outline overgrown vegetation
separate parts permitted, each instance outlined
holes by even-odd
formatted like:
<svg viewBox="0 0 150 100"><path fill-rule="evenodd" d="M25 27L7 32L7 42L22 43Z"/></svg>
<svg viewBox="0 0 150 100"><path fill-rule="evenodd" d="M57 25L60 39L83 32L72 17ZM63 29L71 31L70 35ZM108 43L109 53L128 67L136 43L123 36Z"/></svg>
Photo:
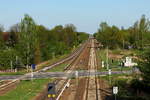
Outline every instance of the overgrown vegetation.
<svg viewBox="0 0 150 100"><path fill-rule="evenodd" d="M138 64L137 69L138 67L141 73L142 74L138 74L134 73L130 75L121 74L108 76L105 76L102 78L108 81L111 79L111 83L110 85L114 86L118 86L119 87L119 91L117 95L117 99L122 100L149 100L150 96L150 77L149 79L150 73L150 48L148 47L142 50L137 49L125 50L117 49L115 48L112 50L109 49L109 54L111 55L112 53L113 57L117 58L117 55L126 56L136 56L136 62L138 62ZM117 59L112 59L114 60L112 64L111 58L109 58L109 66L113 71L117 70L121 70L119 67L114 67L120 64L117 61ZM106 61L106 55L107 51L105 49L101 49L99 52L99 57L104 61ZM114 95L113 95L109 97L108 96L109 100L113 100L114 99ZM127 68L126 66L126 69L123 68L122 70L128 70L132 70L132 68ZM101 69L102 71L106 71L106 67Z"/></svg>
<svg viewBox="0 0 150 100"><path fill-rule="evenodd" d="M112 80L111 81L111 86L117 86L119 87L119 91L117 95L117 99L122 100L149 100L150 96L149 97L150 93L150 77L149 79L150 71L150 50L148 47L148 49L143 51L143 52L136 50L129 50L125 53L126 55L128 51L130 56L130 54L133 54L138 55L138 58L141 60L136 60L139 62L137 67L141 72L141 74L138 74L134 73L130 75L122 74L108 76L103 76L102 78L108 81ZM106 58L106 51L101 49L99 54L101 54L100 56L105 62ZM111 61L109 60L110 67L113 71L118 70L119 70L119 67L112 67ZM110 50L116 55L122 53L115 50ZM109 97L109 100L113 100L114 99L114 95L113 95ZM124 70L130 70L133 68L127 68L125 69L121 69ZM106 71L106 67L100 70L104 71L102 70Z"/></svg>
<svg viewBox="0 0 150 100"><path fill-rule="evenodd" d="M141 72L141 78L136 79L138 78L135 79L137 80L139 84L138 83L139 87L138 88L142 91L150 93L150 76L149 78L150 74L150 48L148 49L141 55L141 59L139 63L139 68Z"/></svg>

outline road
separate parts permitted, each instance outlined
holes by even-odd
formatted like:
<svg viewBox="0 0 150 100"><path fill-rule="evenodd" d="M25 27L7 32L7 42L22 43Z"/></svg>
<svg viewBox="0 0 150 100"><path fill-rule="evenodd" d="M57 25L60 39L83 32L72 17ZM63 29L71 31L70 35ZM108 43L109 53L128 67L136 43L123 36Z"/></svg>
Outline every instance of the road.
<svg viewBox="0 0 150 100"><path fill-rule="evenodd" d="M0 76L0 80L12 80L17 79L21 77L25 77L19 80L26 80L26 79L30 80L31 78L37 79L44 78L71 78L76 77L76 71L69 71L68 73L66 72L43 72L35 73L34 72L33 77L31 77L31 74L23 75L15 75L11 76L13 75L7 76ZM78 77L88 77L96 75L98 76L102 76L109 75L109 72L108 71L100 72L93 70L80 70L82 71L78 71ZM135 71L129 70L131 71L114 71L110 72L113 74L111 75L116 74L131 74L137 72ZM90 71L90 75L89 73Z"/></svg>

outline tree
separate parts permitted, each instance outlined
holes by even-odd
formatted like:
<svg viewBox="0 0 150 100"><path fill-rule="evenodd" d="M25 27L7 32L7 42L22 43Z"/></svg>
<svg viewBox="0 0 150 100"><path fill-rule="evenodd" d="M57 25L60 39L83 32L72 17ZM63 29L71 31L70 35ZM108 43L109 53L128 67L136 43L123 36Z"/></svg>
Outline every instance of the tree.
<svg viewBox="0 0 150 100"><path fill-rule="evenodd" d="M133 26L128 29L129 35L128 36L129 40L128 40L131 45L135 48L139 48L138 47L139 40L138 42L139 38L139 34L138 36L139 33L138 22L139 21L135 22Z"/></svg>
<svg viewBox="0 0 150 100"><path fill-rule="evenodd" d="M5 48L1 49L3 48L0 48L0 58L2 57L4 59L0 59L0 65L1 67L5 69L10 68L10 63L11 61L15 62L16 57L17 59L17 64L19 63L22 65L26 65L28 66L30 64L37 64L43 61L49 60L55 56L63 55L70 52L73 48L74 47L80 43L88 38L88 35L85 33L81 33L76 31L76 27L72 24L64 25L66 26L58 25L51 29L49 29L41 25L37 25L34 21L29 15L25 14L23 19L22 19L20 23L13 25L10 29L7 35L8 35L8 39L5 40L7 41L4 41L2 33L2 29L0 26L0 47L2 47L4 46ZM14 67L18 67L17 65L13 65ZM5 47L9 47L10 48L7 48Z"/></svg>
<svg viewBox="0 0 150 100"><path fill-rule="evenodd" d="M100 29L99 27L97 34L96 32L96 37L98 41L102 43L105 47L108 46L110 48L116 48L120 46L122 46L122 44L126 37L125 32L122 31L124 30L120 30L117 26L112 25L114 26L109 26L106 22L102 22L100 25Z"/></svg>
<svg viewBox="0 0 150 100"><path fill-rule="evenodd" d="M140 20L135 22L133 26L128 29L129 33L130 33L129 42L133 45L135 45L133 46L142 50L144 45L148 43L146 42L150 42L149 40L150 38L150 31L149 33L150 28L150 24L149 20L145 18L145 14L144 16L143 14Z"/></svg>
<svg viewBox="0 0 150 100"><path fill-rule="evenodd" d="M37 39L36 36L37 38L36 29L36 25L34 21L30 16L26 14L22 20L21 19L20 27L19 42L17 46L17 48L19 52L24 63L25 64L27 65L30 64L34 63L34 53L36 46Z"/></svg>
<svg viewBox="0 0 150 100"><path fill-rule="evenodd" d="M44 61L50 59L49 54L49 49L47 47L49 43L48 39L49 41L49 38L51 38L49 35L49 30L45 28L45 27L41 25L37 25L36 28L37 38L36 36L37 40L35 54L35 59L34 60L36 64L41 63L39 62Z"/></svg>
<svg viewBox="0 0 150 100"><path fill-rule="evenodd" d="M140 20L135 22L133 26L128 28L129 29L123 29L125 28L120 29L117 27L113 25L114 26L109 26L106 22L102 22L100 25L100 29L99 27L97 34L96 32L94 36L98 39L97 40L100 42L105 46L109 46L111 48L124 47L122 48L126 47L131 46L135 48L141 49L142 50L145 45L150 45L150 44L148 44L150 41L150 21L144 17L146 16L144 15L143 14Z"/></svg>
<svg viewBox="0 0 150 100"><path fill-rule="evenodd" d="M142 16L139 23L139 37L140 49L143 49L144 36L143 38L144 34L146 34L148 32L149 28L149 22L145 17L145 15L142 15Z"/></svg>
<svg viewBox="0 0 150 100"><path fill-rule="evenodd" d="M11 67L11 60L13 62L12 65L13 63L13 68L19 67L21 66L17 66L15 62L16 62L16 58L17 52L13 49L9 49L5 50L2 50L0 53L0 59L1 57L0 62L0 69L10 69Z"/></svg>
<svg viewBox="0 0 150 100"><path fill-rule="evenodd" d="M150 48L148 49L141 55L141 59L142 59L140 63L139 64L139 68L142 74L141 76L142 76L143 81L143 85L145 90L150 92L150 76L149 78L150 74Z"/></svg>
<svg viewBox="0 0 150 100"><path fill-rule="evenodd" d="M74 47L72 46L76 45L77 41L75 40L77 40L77 36L76 27L72 24L67 24L64 28L64 33L65 31L64 38L64 39L67 45L71 47Z"/></svg>
<svg viewBox="0 0 150 100"><path fill-rule="evenodd" d="M16 24L12 26L8 32L8 35L7 46L11 48L14 47L15 47L16 43L17 44L20 31L20 29L18 28L20 28L19 24Z"/></svg>
<svg viewBox="0 0 150 100"><path fill-rule="evenodd" d="M3 30L4 30L3 26L0 25L0 50L4 50L5 49L5 45L3 37Z"/></svg>
<svg viewBox="0 0 150 100"><path fill-rule="evenodd" d="M77 32L78 44L83 42L88 39L89 35L88 33L82 32Z"/></svg>

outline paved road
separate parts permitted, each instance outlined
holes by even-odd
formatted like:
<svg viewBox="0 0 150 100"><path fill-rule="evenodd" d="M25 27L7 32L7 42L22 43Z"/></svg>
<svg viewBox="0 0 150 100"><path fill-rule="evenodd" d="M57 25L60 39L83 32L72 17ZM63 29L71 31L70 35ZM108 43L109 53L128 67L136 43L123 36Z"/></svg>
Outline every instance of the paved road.
<svg viewBox="0 0 150 100"><path fill-rule="evenodd" d="M77 71L74 71L70 73L68 72L37 72L39 73L35 72L33 74L31 73L24 75L15 75L11 76L13 75L9 76L0 76L0 80L10 80L17 79L21 77L23 77L22 80L30 79L34 78L32 79L45 78L65 78L63 77L69 78L76 77L76 73ZM81 70L83 71L78 71L78 76L80 77L91 76L97 75L102 76L110 74L107 72L109 71L101 72L96 72L95 70L91 70L90 72L91 72L89 76L89 71L90 70ZM131 74L136 72L138 71L129 70L131 71L112 71L111 74L123 74L123 73L127 74Z"/></svg>

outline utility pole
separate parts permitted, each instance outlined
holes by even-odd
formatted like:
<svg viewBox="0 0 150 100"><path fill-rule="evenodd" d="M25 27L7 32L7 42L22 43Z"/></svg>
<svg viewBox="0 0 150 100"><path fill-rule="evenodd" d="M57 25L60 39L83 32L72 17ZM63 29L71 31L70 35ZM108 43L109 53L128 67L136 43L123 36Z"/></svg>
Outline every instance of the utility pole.
<svg viewBox="0 0 150 100"><path fill-rule="evenodd" d="M123 50L124 48L124 38L123 40Z"/></svg>
<svg viewBox="0 0 150 100"><path fill-rule="evenodd" d="M15 67L16 71L17 73L18 61L18 56L16 56L16 69Z"/></svg>
<svg viewBox="0 0 150 100"><path fill-rule="evenodd" d="M55 59L55 52L53 52L52 55L53 59Z"/></svg>
<svg viewBox="0 0 150 100"><path fill-rule="evenodd" d="M105 66L107 66L107 70L109 70L108 58L108 45L107 48L106 60L107 65Z"/></svg>
<svg viewBox="0 0 150 100"><path fill-rule="evenodd" d="M27 55L26 62L27 66L26 64L27 68L27 72L28 72L29 66L29 56L30 50L29 52L30 46L29 48L29 43L27 43Z"/></svg>
<svg viewBox="0 0 150 100"><path fill-rule="evenodd" d="M75 71L76 83L77 87L78 85L78 71Z"/></svg>
<svg viewBox="0 0 150 100"><path fill-rule="evenodd" d="M14 62L10 61L11 69L11 73L13 69L13 67L12 69L13 65L13 63Z"/></svg>

